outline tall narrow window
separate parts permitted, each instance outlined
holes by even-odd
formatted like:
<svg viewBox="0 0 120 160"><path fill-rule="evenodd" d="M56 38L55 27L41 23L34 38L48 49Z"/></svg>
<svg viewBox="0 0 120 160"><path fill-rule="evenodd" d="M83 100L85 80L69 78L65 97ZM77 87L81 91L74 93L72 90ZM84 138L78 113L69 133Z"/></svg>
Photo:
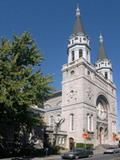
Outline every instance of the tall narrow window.
<svg viewBox="0 0 120 160"><path fill-rule="evenodd" d="M108 74L109 73L105 72L105 79L108 79Z"/></svg>
<svg viewBox="0 0 120 160"><path fill-rule="evenodd" d="M79 58L81 58L83 56L82 49L79 49Z"/></svg>
<svg viewBox="0 0 120 160"><path fill-rule="evenodd" d="M74 130L74 114L70 114L70 129L71 131Z"/></svg>
<svg viewBox="0 0 120 160"><path fill-rule="evenodd" d="M58 144L61 144L61 137L58 137Z"/></svg>
<svg viewBox="0 0 120 160"><path fill-rule="evenodd" d="M65 144L65 138L63 136L61 143L64 144Z"/></svg>
<svg viewBox="0 0 120 160"><path fill-rule="evenodd" d="M88 51L87 52L87 62L89 60Z"/></svg>
<svg viewBox="0 0 120 160"><path fill-rule="evenodd" d="M72 51L72 60L73 62L75 58L74 51Z"/></svg>
<svg viewBox="0 0 120 160"><path fill-rule="evenodd" d="M50 116L50 124L52 127L54 123L54 119L53 116Z"/></svg>
<svg viewBox="0 0 120 160"><path fill-rule="evenodd" d="M87 130L90 131L90 116L91 115L87 114Z"/></svg>
<svg viewBox="0 0 120 160"><path fill-rule="evenodd" d="M89 124L89 131L91 131L91 116L90 114L89 119L90 123Z"/></svg>
<svg viewBox="0 0 120 160"><path fill-rule="evenodd" d="M58 114L57 117L57 122L59 122L61 118L60 114Z"/></svg>
<svg viewBox="0 0 120 160"><path fill-rule="evenodd" d="M87 114L87 130L93 132L93 115Z"/></svg>
<svg viewBox="0 0 120 160"><path fill-rule="evenodd" d="M93 132L93 115L91 115L91 128L90 126L91 130L90 128L91 132Z"/></svg>

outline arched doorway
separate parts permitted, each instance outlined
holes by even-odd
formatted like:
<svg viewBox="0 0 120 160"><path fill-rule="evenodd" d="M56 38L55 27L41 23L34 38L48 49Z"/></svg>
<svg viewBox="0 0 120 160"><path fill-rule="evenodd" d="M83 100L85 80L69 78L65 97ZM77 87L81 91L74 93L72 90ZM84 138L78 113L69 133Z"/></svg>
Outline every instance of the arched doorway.
<svg viewBox="0 0 120 160"><path fill-rule="evenodd" d="M102 144L104 143L104 131L103 127L100 127L99 132L99 143Z"/></svg>
<svg viewBox="0 0 120 160"><path fill-rule="evenodd" d="M69 148L71 151L74 147L74 138L70 137L69 140Z"/></svg>
<svg viewBox="0 0 120 160"><path fill-rule="evenodd" d="M105 144L105 140L107 140L108 136L108 102L106 97L102 95L98 96L96 103L96 107L97 121L96 125L98 126L96 126L97 130L97 136L98 144Z"/></svg>

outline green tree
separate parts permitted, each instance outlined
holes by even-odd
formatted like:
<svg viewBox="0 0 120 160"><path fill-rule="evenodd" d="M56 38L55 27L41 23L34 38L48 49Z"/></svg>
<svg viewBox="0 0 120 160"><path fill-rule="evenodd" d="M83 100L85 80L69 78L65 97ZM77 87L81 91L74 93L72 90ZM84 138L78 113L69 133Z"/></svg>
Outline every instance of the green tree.
<svg viewBox="0 0 120 160"><path fill-rule="evenodd" d="M50 76L44 76L41 70L40 66L42 61L43 61L43 57L41 54L34 41L31 37L29 33L24 33L20 36L14 35L12 41L8 41L10 40L4 38L0 42L0 134L3 140L5 135L7 126L13 126L14 130L14 137L16 137L17 138L13 141L17 141L18 138L20 134L21 130L25 130L30 131L33 126L37 124L42 125L43 122L41 118L37 116L34 116L34 114L31 114L31 107L33 104L42 107L45 100L51 95L52 87L51 88L52 77Z"/></svg>

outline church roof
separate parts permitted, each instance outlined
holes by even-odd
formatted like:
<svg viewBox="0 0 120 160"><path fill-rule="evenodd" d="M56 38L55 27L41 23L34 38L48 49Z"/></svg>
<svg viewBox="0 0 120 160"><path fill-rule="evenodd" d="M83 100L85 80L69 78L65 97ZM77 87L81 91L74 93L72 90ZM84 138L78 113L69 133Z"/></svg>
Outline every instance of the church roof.
<svg viewBox="0 0 120 160"><path fill-rule="evenodd" d="M78 6L77 5L76 14L76 19L73 30L73 35L77 35L79 33L84 33L85 34L84 28L82 22L80 14L80 10Z"/></svg>
<svg viewBox="0 0 120 160"><path fill-rule="evenodd" d="M98 59L96 60L102 60L107 59L107 55L106 54L104 44L103 37L100 33L99 42L99 50Z"/></svg>

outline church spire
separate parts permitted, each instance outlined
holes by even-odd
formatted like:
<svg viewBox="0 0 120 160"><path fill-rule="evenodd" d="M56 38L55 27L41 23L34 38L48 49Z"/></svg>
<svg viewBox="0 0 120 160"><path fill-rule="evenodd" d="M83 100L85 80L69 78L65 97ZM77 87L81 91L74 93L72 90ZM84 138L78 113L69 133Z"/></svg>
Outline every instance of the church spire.
<svg viewBox="0 0 120 160"><path fill-rule="evenodd" d="M96 62L96 68L98 72L99 74L100 72L100 76L102 74L106 80L110 80L112 82L113 81L112 76L112 65L111 61L107 58L104 46L104 42L102 34L100 34L99 39L99 53L98 58Z"/></svg>
<svg viewBox="0 0 120 160"><path fill-rule="evenodd" d="M83 26L81 19L79 6L77 4L76 13L76 19L73 30L73 35L78 35L80 33L85 34Z"/></svg>
<svg viewBox="0 0 120 160"><path fill-rule="evenodd" d="M85 34L83 26L81 21L80 10L78 5L77 4L76 13L76 19L73 32L71 36L69 37L68 46L68 63L70 63L82 58L83 59L89 63L90 63L90 45L88 36Z"/></svg>
<svg viewBox="0 0 120 160"><path fill-rule="evenodd" d="M103 37L101 33L100 32L99 41L99 51L98 60L102 60L107 59L106 53L105 50Z"/></svg>

